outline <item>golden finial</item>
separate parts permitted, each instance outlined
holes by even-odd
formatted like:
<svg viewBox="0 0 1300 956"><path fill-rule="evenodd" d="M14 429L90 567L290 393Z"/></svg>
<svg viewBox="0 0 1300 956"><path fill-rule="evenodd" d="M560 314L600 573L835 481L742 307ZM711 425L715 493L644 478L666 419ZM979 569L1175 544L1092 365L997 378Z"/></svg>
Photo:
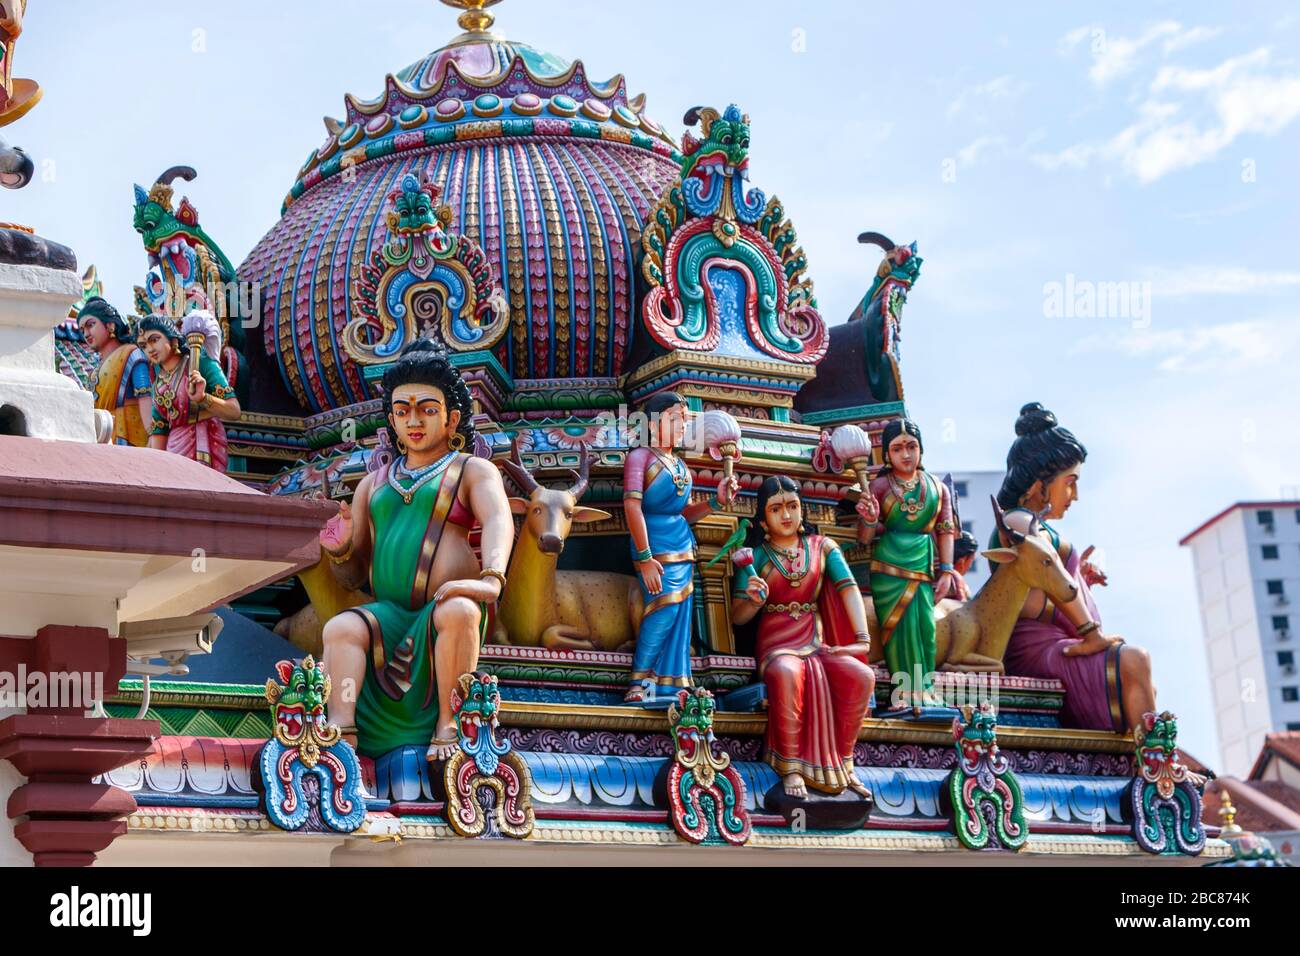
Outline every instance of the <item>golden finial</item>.
<svg viewBox="0 0 1300 956"><path fill-rule="evenodd" d="M1236 810L1228 793L1225 789L1221 794L1221 805L1218 813L1222 822L1220 836L1238 834L1242 832L1240 827L1235 824L1235 818Z"/></svg>
<svg viewBox="0 0 1300 956"><path fill-rule="evenodd" d="M492 26L495 18L490 14L486 12L485 8L495 5L502 0L441 0L444 4L464 11L458 18L457 23L465 32L482 34L488 32Z"/></svg>

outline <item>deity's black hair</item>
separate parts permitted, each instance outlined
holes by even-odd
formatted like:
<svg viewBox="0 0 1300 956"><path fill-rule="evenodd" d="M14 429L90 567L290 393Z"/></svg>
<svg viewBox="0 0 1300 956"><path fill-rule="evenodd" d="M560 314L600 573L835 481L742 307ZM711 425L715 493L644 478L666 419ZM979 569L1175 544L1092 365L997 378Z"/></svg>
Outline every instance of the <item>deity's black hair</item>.
<svg viewBox="0 0 1300 956"><path fill-rule="evenodd" d="M661 414L669 409L678 405L686 406L686 401L677 393L670 391L657 393L647 400L642 410L645 415Z"/></svg>
<svg viewBox="0 0 1300 956"><path fill-rule="evenodd" d="M764 479L758 491L757 496L755 516L746 537L745 546L750 548L763 544L767 537L762 521L768 504L771 498L777 495L790 492L800 495L800 486L794 479L783 475L773 475ZM815 530L808 522L805 509L800 532L806 535L814 534Z"/></svg>
<svg viewBox="0 0 1300 956"><path fill-rule="evenodd" d="M1015 427L1017 437L1010 447L1006 462L1007 472L997 497L999 505L1004 508L1018 507L1024 494L1039 480L1046 484L1063 472L1086 461L1087 451L1071 432L1059 425L1056 416L1039 403L1034 402L1022 406Z"/></svg>
<svg viewBox="0 0 1300 956"><path fill-rule="evenodd" d="M954 545L953 556L955 560L961 558L974 556L979 550L979 545L977 540L971 532L967 531L963 531L954 541Z"/></svg>
<svg viewBox="0 0 1300 956"><path fill-rule="evenodd" d="M922 457L924 453L924 445L919 426L912 420L905 418L898 418L890 421L883 429L881 443L882 458L886 473L893 470L889 460L888 450L892 441L905 433L916 438Z"/></svg>
<svg viewBox="0 0 1300 956"><path fill-rule="evenodd" d="M129 343L133 341L130 325L113 306L101 297L95 296L87 299L77 316L78 326L85 317L94 317L110 329L110 334L120 342Z"/></svg>
<svg viewBox="0 0 1300 956"><path fill-rule="evenodd" d="M448 404L448 414L453 409L461 412L457 431L465 440L463 451L472 452L475 436L475 430L471 420L473 412L472 398L458 370L451 362L445 349L429 339L420 338L405 347L397 360L384 372L381 382L384 398L384 412L386 418L392 414L392 394L399 386L415 384L433 385L443 392Z"/></svg>
<svg viewBox="0 0 1300 956"><path fill-rule="evenodd" d="M176 348L181 349L183 341L178 327L170 317L159 314L153 314L142 318L137 322L134 335L137 340L149 331L159 331L176 343Z"/></svg>

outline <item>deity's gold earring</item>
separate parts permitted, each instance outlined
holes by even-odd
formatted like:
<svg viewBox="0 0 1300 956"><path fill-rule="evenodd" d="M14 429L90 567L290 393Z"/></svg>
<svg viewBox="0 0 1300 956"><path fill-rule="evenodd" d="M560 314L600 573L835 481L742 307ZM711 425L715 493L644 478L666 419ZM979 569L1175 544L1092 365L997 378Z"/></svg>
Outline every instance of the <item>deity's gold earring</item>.
<svg viewBox="0 0 1300 956"><path fill-rule="evenodd" d="M449 447L453 451L460 451L465 445L465 438L461 433L457 432L452 435L448 442Z"/></svg>

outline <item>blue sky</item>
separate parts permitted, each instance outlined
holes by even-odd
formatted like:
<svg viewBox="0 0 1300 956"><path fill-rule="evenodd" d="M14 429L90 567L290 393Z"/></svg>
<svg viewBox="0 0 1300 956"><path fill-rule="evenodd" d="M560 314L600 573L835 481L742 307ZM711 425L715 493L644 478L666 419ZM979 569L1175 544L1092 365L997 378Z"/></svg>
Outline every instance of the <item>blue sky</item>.
<svg viewBox="0 0 1300 956"><path fill-rule="evenodd" d="M678 134L688 106L740 104L753 120L752 181L783 199L805 245L823 314L834 323L846 318L867 286L880 254L854 242L868 228L917 244L926 264L904 315L903 358L908 407L925 431L932 470L1000 468L1020 404L1041 400L1089 446L1080 499L1062 528L1072 541L1101 548L1112 584L1099 595L1106 628L1152 649L1161 704L1179 713L1183 746L1213 763L1218 757L1189 556L1177 538L1232 501L1273 497L1300 480L1300 440L1297 436L1300 280L1295 225L1300 216L1300 18L1289 4L1127 3L924 6L747 2L743 21L730 6L681 1L509 0L493 10L506 36L585 63L596 78L625 73L631 91L647 93L649 113ZM41 82L46 98L29 116L0 133L38 160L38 180L24 191L0 193L0 218L28 223L99 266L110 298L125 308L146 264L131 223L131 186L181 162L200 171L187 190L207 229L237 264L270 226L302 160L323 138L322 115L340 116L345 91L371 98L394 72L455 35L454 12L430 0L184 3L36 0L17 49L15 73ZM1054 283L1077 292L1106 283L1137 284L1124 314L1089 315L1081 302L1053 312L1046 291Z"/></svg>

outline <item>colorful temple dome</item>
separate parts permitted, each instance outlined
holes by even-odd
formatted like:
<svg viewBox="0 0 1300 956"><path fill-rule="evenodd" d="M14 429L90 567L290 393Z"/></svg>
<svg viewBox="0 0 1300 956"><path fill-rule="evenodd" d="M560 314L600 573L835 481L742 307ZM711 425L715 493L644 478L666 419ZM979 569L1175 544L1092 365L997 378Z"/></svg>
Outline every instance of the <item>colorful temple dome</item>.
<svg viewBox="0 0 1300 956"><path fill-rule="evenodd" d="M453 210L452 228L483 247L506 295L511 328L492 351L514 379L607 378L624 373L635 323L635 281L643 223L680 170L674 139L644 113L644 97L629 98L622 75L600 84L589 79L583 66L497 36L480 0L443 0L465 10L459 20L466 33L385 80L383 94L369 101L347 95L345 120L326 120L328 138L307 157L287 197L279 220L238 269L241 280L260 284L264 349L293 396L311 412L332 409L373 397L373 391L343 348L342 333L351 317L354 284L373 247L384 241L385 208L406 174L427 175Z"/></svg>

